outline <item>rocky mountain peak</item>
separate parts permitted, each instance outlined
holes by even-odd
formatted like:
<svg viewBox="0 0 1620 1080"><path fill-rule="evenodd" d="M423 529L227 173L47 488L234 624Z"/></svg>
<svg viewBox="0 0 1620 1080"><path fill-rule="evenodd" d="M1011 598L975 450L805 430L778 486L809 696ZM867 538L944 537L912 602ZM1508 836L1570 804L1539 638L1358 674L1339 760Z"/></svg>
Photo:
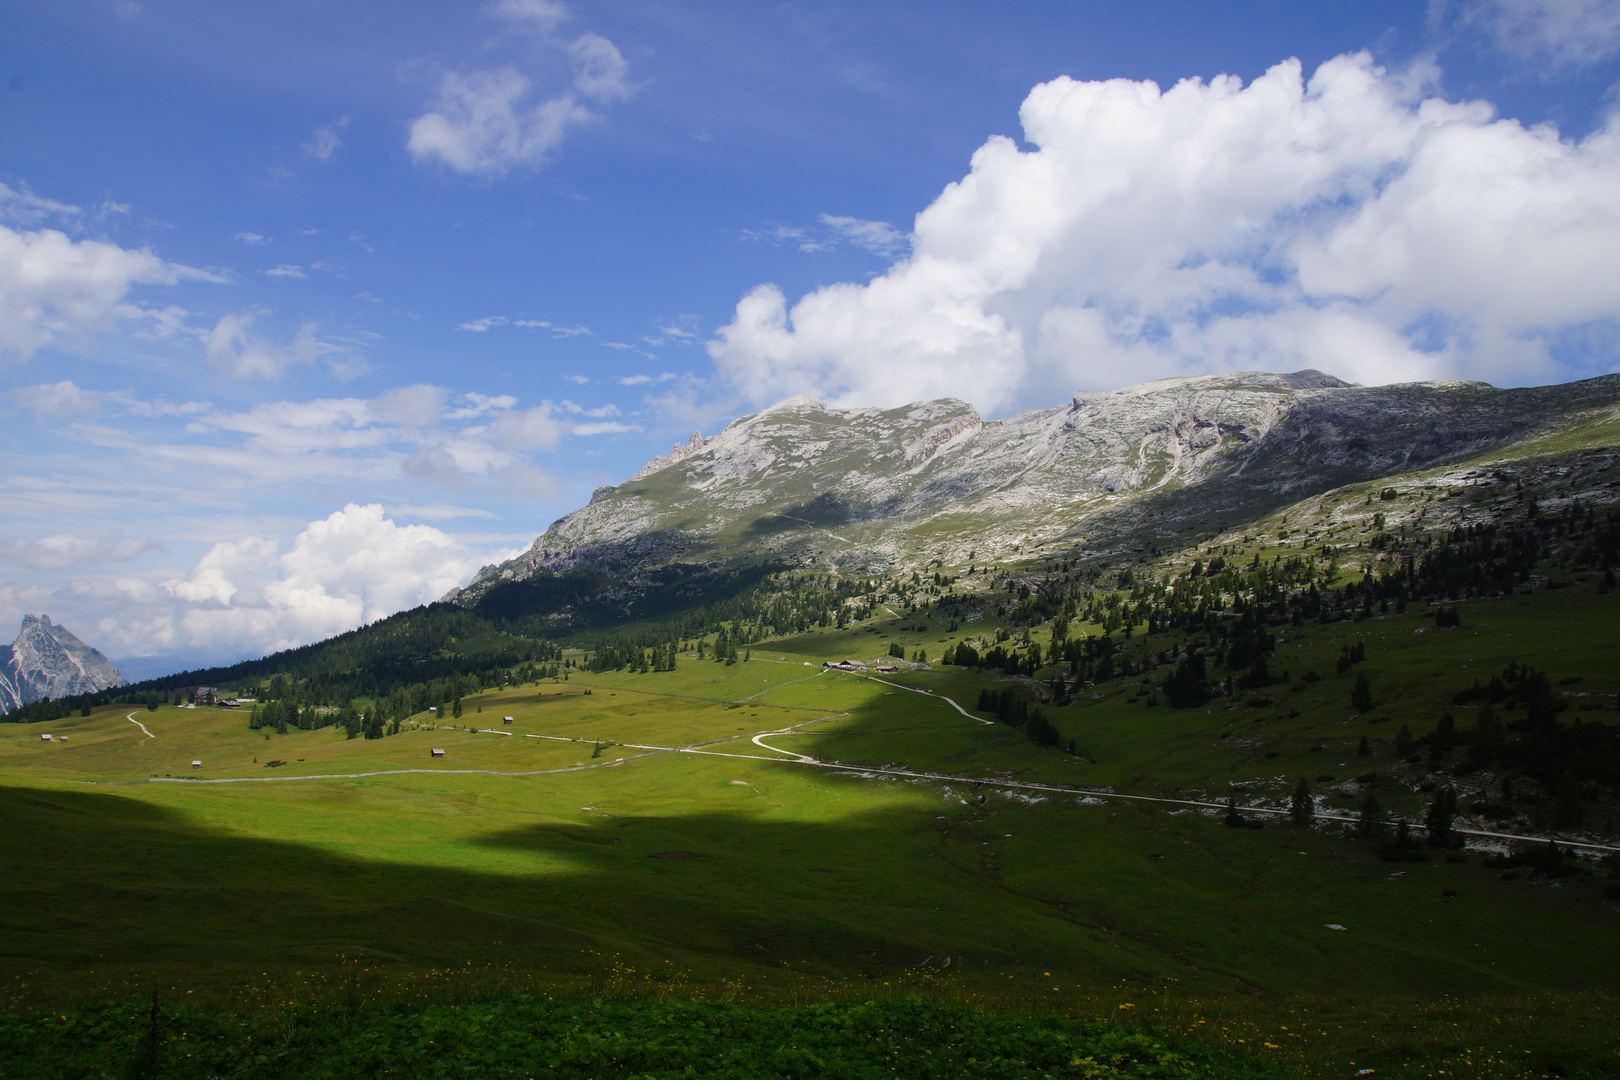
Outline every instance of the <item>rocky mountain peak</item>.
<svg viewBox="0 0 1620 1080"><path fill-rule="evenodd" d="M1161 379L1110 391L1077 393L1067 405L986 422L968 402L946 397L887 409L840 409L802 395L736 420L714 437L692 436L621 484L597 490L589 505L559 519L519 558L480 573L455 599L473 606L494 589L546 572L586 571L620 584L627 597L646 587L679 593L688 579L762 565L843 567L857 572L1026 558L1037 550L1113 555L1145 551L1155 544L1349 483L1450 461L1546 433L1620 402L1620 376L1555 386L1501 390L1482 383L1443 382L1361 387L1316 370L1285 373L1249 372Z"/></svg>
<svg viewBox="0 0 1620 1080"><path fill-rule="evenodd" d="M707 442L700 430L693 433L686 444L675 443L668 455L655 457L647 462L631 479L636 480L682 460L702 450Z"/></svg>
<svg viewBox="0 0 1620 1080"><path fill-rule="evenodd" d="M52 623L48 615L23 617L17 638L8 646L0 646L0 714L40 700L94 692L126 683L117 668L99 651L85 644L64 627Z"/></svg>

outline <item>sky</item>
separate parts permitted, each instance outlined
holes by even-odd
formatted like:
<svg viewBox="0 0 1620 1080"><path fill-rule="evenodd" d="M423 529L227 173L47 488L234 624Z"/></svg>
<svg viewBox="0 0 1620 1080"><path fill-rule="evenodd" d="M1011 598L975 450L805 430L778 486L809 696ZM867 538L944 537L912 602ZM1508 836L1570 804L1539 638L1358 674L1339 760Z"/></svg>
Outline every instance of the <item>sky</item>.
<svg viewBox="0 0 1620 1080"><path fill-rule="evenodd" d="M990 418L1164 376L1314 367L1362 384L1462 377L1518 386L1610 374L1620 359L1620 0L1463 0L1428 3L843 3L227 0L8 0L0 45L0 628L45 612L139 677L298 646L440 597L671 445L797 393L849 408L962 397Z"/></svg>

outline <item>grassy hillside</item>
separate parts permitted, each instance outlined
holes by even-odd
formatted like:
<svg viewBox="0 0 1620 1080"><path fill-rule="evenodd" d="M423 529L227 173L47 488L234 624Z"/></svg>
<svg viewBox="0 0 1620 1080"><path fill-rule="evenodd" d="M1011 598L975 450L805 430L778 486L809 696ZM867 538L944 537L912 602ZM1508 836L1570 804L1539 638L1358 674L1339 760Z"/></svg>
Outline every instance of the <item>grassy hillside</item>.
<svg viewBox="0 0 1620 1080"><path fill-rule="evenodd" d="M1262 1067L1344 1077L1364 1068L1428 1076L1612 1075L1620 914L1616 798L1598 752L1550 757L1578 776L1572 794L1522 751L1577 732L1600 751L1618 716L1620 608L1603 570L1604 520L1576 512L1577 494L1538 486L1533 520L1515 482L1452 484L1421 475L1319 498L1117 574L1051 555L1021 566L843 587L802 574L792 589L836 600L798 632L772 633L786 610L761 603L710 633L695 623L641 632L675 652L626 647L601 671L603 651L566 650L555 669L523 663L460 697L460 717L414 712L383 738L352 737L343 727L252 729L241 710L97 705L83 715L0 727L0 803L8 821L0 895L0 970L17 1008L158 993L208 998L203 1014L361 996L385 1010L363 1024L414 1024L406 999L511 1001L513 994L707 996L764 1005L910 994L974 1005L1117 1019L1146 1015ZM1442 575L1472 514L1536 537L1535 560L1503 589ZM1206 699L1175 709L1166 688L1191 655L1207 658ZM1051 726L1050 746L978 705L1011 694ZM1546 693L1471 691L1527 664L1545 676ZM1425 845L1426 817L1449 788L1458 802L1441 845ZM883 660L903 652L892 676L822 670L825 659ZM1362 837L1357 819L1371 794L1389 821L1384 837ZM1006 658L989 667L939 663L963 644ZM1487 753L1469 741L1489 707L1504 732ZM1308 823L1289 823L1300 780L1310 792ZM1268 661L1271 682L1249 687L1251 653ZM1397 818L1416 836L1410 848L1392 845ZM1253 827L1230 828L1228 804Z"/></svg>

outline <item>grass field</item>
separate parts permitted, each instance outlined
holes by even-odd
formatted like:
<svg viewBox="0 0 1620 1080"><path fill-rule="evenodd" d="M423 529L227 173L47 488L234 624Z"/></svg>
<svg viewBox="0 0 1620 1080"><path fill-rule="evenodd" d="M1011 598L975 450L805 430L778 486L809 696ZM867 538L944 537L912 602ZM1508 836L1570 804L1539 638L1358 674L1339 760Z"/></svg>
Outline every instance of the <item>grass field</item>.
<svg viewBox="0 0 1620 1080"><path fill-rule="evenodd" d="M1369 785L1395 814L1418 815L1426 769L1394 754L1394 730L1429 731L1458 688L1515 660L1533 658L1599 719L1613 719L1620 682L1617 600L1591 584L1464 604L1464 628L1440 633L1424 611L1284 631L1274 665L1292 673L1266 706L1149 707L1137 680L1107 683L1050 716L1083 757L1042 749L1009 728L960 714L1000 678L938 665L881 680L819 670L822 659L881 657L889 640L940 654L939 635L852 627L754 645L750 663L683 662L671 673L586 675L467 698L460 719L377 740L345 739L341 729L251 733L241 712L200 708L102 708L85 718L0 727L6 877L0 887L1 969L16 1007L147 991L261 1001L296 1000L359 964L378 987L542 984L588 989L613 976L653 988L724 989L757 1001L915 990L979 1003L1123 1018L1148 1014L1266 1064L1337 1076L1368 1068L1450 1076L1613 1075L1620 913L1604 869L1555 881L1502 880L1477 850L1392 865L1337 824L1227 829L1214 809L1112 798L1121 793L1175 800L1280 808L1304 775L1331 812L1349 813ZM1333 661L1349 643L1365 642L1374 709L1354 716ZM1589 841L1617 833L1614 806L1593 805ZM1528 803L1514 829L1544 836L1542 812ZM1020 783L1093 787L1065 794L1005 786ZM791 755L876 770L833 770Z"/></svg>

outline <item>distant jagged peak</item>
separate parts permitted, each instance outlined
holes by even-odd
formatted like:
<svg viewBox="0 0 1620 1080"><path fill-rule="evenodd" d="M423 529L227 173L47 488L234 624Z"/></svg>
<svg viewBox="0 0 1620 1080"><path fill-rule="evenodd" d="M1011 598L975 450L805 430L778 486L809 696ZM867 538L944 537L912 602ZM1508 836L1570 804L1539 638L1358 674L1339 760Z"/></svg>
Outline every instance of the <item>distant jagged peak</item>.
<svg viewBox="0 0 1620 1080"><path fill-rule="evenodd" d="M13 644L15 646L29 639L42 637L65 644L69 643L82 645L78 638L64 627L53 623L49 615L44 613L38 616L26 612L21 621L18 634Z"/></svg>
<svg viewBox="0 0 1620 1080"><path fill-rule="evenodd" d="M95 692L126 683L117 668L99 651L85 644L63 626L53 623L48 615L24 614L17 637L10 646L0 646L0 714L45 698L58 699L69 695Z"/></svg>
<svg viewBox="0 0 1620 1080"><path fill-rule="evenodd" d="M695 431L685 445L678 442L673 445L669 454L656 457L647 462L630 480L637 480L678 462L702 450L708 442L700 431Z"/></svg>

